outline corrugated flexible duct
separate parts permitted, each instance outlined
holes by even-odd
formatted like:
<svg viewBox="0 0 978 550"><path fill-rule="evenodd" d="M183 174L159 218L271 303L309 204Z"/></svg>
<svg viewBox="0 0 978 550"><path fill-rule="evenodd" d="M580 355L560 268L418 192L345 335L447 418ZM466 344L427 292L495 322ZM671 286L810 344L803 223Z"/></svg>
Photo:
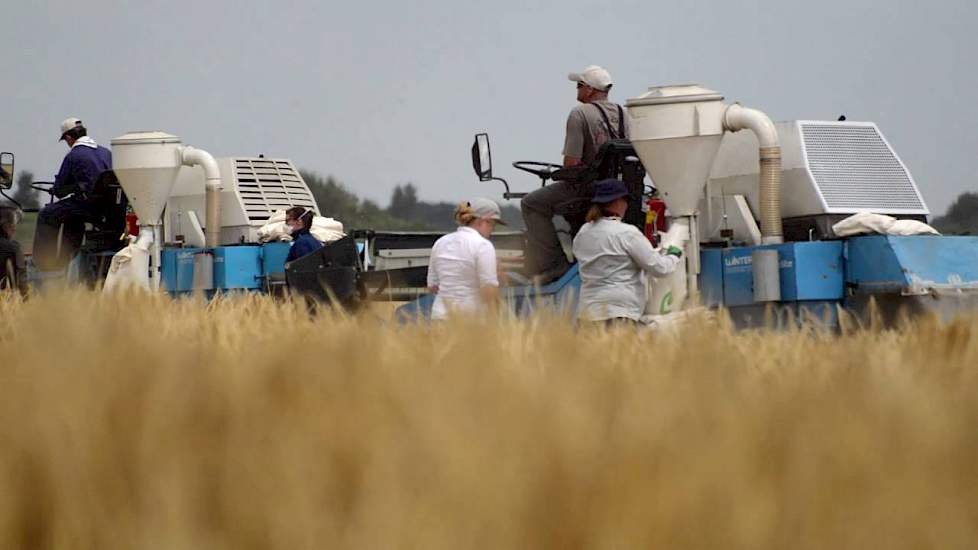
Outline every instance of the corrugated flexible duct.
<svg viewBox="0 0 978 550"><path fill-rule="evenodd" d="M759 143L760 168L759 181L760 209L762 244L783 243L783 234L781 214L781 199L782 177L781 148L778 134L775 125L767 115L758 110L744 107L735 103L726 108L723 118L724 129L733 132L748 128L755 134Z"/></svg>
<svg viewBox="0 0 978 550"><path fill-rule="evenodd" d="M220 208L221 177L217 162L210 153L190 146L185 146L182 150L181 159L183 164L189 166L199 165L203 168L205 177L205 188L206 192L205 199L206 206L205 229L205 246L211 248L220 246L220 233L221 229Z"/></svg>

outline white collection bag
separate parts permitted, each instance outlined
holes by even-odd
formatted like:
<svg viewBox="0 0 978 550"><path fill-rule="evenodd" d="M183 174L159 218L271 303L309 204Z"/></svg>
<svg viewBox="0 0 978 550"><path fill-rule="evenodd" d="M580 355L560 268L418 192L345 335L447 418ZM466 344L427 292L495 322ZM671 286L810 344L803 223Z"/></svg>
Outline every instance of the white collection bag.
<svg viewBox="0 0 978 550"><path fill-rule="evenodd" d="M941 235L938 231L927 224L914 220L898 220L890 216L865 212L860 212L842 220L833 225L832 229L836 236L843 237L865 234L875 234L901 236L920 235Z"/></svg>
<svg viewBox="0 0 978 550"><path fill-rule="evenodd" d="M130 244L113 256L103 288L103 294L131 287L149 289L149 251L152 241L152 234L147 232L142 234L138 239L130 236Z"/></svg>

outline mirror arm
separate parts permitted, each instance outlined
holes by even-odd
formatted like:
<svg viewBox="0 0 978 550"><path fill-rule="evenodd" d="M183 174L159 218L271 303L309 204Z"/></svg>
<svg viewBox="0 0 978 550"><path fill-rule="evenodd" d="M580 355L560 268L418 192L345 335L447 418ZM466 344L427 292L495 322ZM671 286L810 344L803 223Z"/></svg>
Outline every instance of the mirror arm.
<svg viewBox="0 0 978 550"><path fill-rule="evenodd" d="M505 179L496 177L492 177L489 181L497 181L501 182L504 186L505 190L507 194L510 192L510 187L509 189L508 183Z"/></svg>
<svg viewBox="0 0 978 550"><path fill-rule="evenodd" d="M498 181L502 183L504 187L505 191L503 195L503 199L509 200L513 198L522 198L515 195L523 195L521 194L513 194L510 189L508 183L505 179L496 177L491 177L488 181Z"/></svg>
<svg viewBox="0 0 978 550"><path fill-rule="evenodd" d="M17 201L13 198L7 195L1 187L0 190L0 195L11 203L15 205L19 210L24 211L23 206Z"/></svg>

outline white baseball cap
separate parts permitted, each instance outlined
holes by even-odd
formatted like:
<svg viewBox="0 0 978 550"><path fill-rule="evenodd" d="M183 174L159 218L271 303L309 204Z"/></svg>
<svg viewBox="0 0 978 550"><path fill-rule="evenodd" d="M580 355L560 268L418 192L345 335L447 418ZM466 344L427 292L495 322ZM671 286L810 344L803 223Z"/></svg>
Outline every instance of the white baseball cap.
<svg viewBox="0 0 978 550"><path fill-rule="evenodd" d="M607 70L597 65L590 65L579 73L569 73L567 78L571 81L583 83L590 87L600 91L607 91L613 84L611 76Z"/></svg>
<svg viewBox="0 0 978 550"><path fill-rule="evenodd" d="M496 221L502 225L506 225L501 219L501 209L495 201L487 198L475 198L468 202L474 214L481 218L487 217Z"/></svg>
<svg viewBox="0 0 978 550"><path fill-rule="evenodd" d="M61 136L59 141L63 140L65 133L73 129L77 126L82 126L82 122L79 118L75 117L70 117L61 122Z"/></svg>

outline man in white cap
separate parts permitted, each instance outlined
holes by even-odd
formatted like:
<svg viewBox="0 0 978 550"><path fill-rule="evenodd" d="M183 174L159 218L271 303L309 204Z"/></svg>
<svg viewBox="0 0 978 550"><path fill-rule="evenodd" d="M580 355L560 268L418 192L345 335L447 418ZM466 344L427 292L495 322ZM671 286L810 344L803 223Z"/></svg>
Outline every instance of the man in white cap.
<svg viewBox="0 0 978 550"><path fill-rule="evenodd" d="M628 139L628 129L623 108L607 99L613 83L610 73L600 66L592 65L577 73L570 73L567 78L577 84L577 105L568 115L563 153L563 165L567 167L589 165L594 162L600 146L612 139ZM527 231L527 242L525 272L541 284L557 279L569 269L570 265L557 236L553 221L555 215L565 216L586 211L591 194L590 185L566 181L556 181L529 194L521 200L521 209Z"/></svg>
<svg viewBox="0 0 978 550"><path fill-rule="evenodd" d="M65 157L55 178L52 192L62 200L46 205L39 213L34 244L34 262L41 271L62 270L80 246L83 236L85 223L99 218L99 213L88 197L102 173L112 169L111 152L106 148L98 145L92 138L87 136L87 131L81 120L70 116L61 123L60 141L65 141L70 150Z"/></svg>

